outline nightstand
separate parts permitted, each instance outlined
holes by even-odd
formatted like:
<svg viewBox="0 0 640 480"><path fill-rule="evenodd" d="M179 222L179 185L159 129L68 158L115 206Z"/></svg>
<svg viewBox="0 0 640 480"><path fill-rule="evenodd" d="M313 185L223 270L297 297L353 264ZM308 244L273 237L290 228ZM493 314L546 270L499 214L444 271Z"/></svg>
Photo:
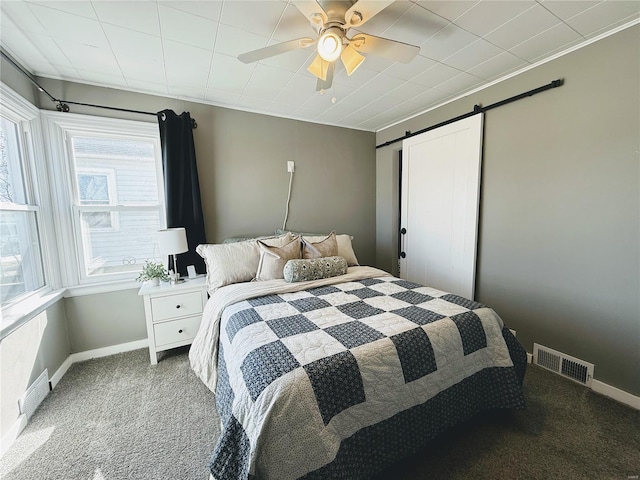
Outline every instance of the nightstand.
<svg viewBox="0 0 640 480"><path fill-rule="evenodd" d="M185 345L191 344L199 328L205 303L207 299L206 277L202 276L194 279L189 279L182 283L176 284L162 283L158 286L143 285L138 292L144 297L144 303L151 364L157 364L157 352Z"/></svg>

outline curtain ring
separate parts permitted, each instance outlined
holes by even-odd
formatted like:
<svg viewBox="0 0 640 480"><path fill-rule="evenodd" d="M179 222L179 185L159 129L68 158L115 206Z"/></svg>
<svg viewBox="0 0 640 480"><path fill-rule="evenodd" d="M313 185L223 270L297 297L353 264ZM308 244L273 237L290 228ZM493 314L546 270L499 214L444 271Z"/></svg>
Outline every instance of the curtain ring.
<svg viewBox="0 0 640 480"><path fill-rule="evenodd" d="M167 118L165 113L163 111L161 114L161 119L162 121L166 121L166 117Z"/></svg>

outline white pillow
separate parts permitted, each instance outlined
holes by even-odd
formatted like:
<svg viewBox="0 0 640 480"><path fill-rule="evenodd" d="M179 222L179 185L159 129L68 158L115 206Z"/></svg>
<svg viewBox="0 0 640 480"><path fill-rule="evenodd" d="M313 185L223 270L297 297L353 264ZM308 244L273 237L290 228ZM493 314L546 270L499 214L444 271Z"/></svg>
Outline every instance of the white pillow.
<svg viewBox="0 0 640 480"><path fill-rule="evenodd" d="M346 258L348 266L358 266L359 264L353 249L351 241L352 237L346 234L336 235L338 249L337 255ZM321 236L303 236L303 240L310 243L317 243L327 238L326 234Z"/></svg>
<svg viewBox="0 0 640 480"><path fill-rule="evenodd" d="M199 244L195 251L205 259L207 274L207 288L210 294L222 286L242 282L249 282L256 277L260 259L260 251L256 239L239 242L223 244ZM277 237L260 239L265 243L272 246L280 246L290 242L292 236L288 233Z"/></svg>

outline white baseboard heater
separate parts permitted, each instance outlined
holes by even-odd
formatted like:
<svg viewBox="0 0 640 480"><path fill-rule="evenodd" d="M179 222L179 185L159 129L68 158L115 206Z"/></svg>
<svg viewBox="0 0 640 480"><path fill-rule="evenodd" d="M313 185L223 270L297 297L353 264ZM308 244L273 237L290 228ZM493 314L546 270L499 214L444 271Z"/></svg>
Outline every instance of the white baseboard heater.
<svg viewBox="0 0 640 480"><path fill-rule="evenodd" d="M25 415L28 420L31 417L38 407L49 393L50 389L48 373L46 368L40 375L27 389L24 394L20 397L19 402L20 413Z"/></svg>

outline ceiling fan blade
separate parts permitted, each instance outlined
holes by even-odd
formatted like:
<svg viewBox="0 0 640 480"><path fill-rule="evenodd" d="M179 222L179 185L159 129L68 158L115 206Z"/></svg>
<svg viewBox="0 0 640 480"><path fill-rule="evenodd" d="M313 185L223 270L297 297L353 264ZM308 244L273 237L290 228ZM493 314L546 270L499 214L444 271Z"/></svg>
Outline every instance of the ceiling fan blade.
<svg viewBox="0 0 640 480"><path fill-rule="evenodd" d="M382 10L395 1L393 0L359 0L348 9L345 15L346 24L353 27L358 27L362 25ZM358 12L360 14L354 16L354 12Z"/></svg>
<svg viewBox="0 0 640 480"><path fill-rule="evenodd" d="M326 13L319 3L315 0L292 0L291 2L314 26L318 28L322 27L328 18Z"/></svg>
<svg viewBox="0 0 640 480"><path fill-rule="evenodd" d="M419 53L420 47L396 41L362 33L357 33L350 41L350 45L360 52L368 53L403 63L408 63Z"/></svg>
<svg viewBox="0 0 640 480"><path fill-rule="evenodd" d="M286 42L280 43L238 55L238 59L244 63L250 63L274 56L293 50L301 48L305 48L316 43L316 40L309 38L302 38L298 39L292 40Z"/></svg>
<svg viewBox="0 0 640 480"><path fill-rule="evenodd" d="M332 85L333 77L334 76L335 62L329 62L325 80L318 78L316 85L316 91L325 91L329 89Z"/></svg>

